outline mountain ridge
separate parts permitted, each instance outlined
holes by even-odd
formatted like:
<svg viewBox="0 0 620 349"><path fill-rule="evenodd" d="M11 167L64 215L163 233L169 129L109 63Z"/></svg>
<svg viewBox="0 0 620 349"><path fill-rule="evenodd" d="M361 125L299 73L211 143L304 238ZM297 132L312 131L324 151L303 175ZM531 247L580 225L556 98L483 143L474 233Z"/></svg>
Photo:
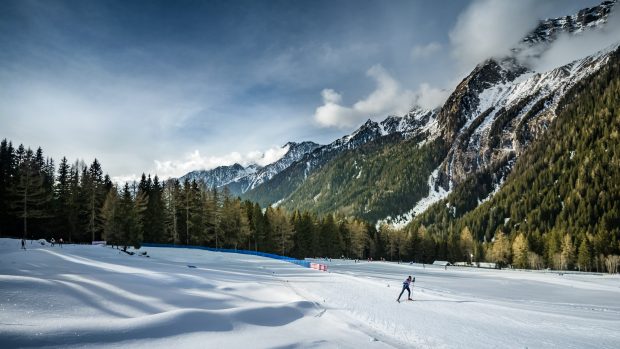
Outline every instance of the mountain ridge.
<svg viewBox="0 0 620 349"><path fill-rule="evenodd" d="M530 64L532 59L539 58L560 35L577 35L603 27L617 0L612 0L582 10L572 15L543 20L505 57L487 59L479 64L457 86L442 106L434 110L424 110L416 106L403 116L392 115L379 122L369 119L353 132L335 140L329 144L315 147L276 171L268 179L240 191L243 198L265 205L274 204L290 209L299 209L301 202L320 213L332 211L360 216L376 222L403 226L429 207L450 195L456 188L478 174L490 172L491 182L483 197L475 198L480 203L484 202L498 190L518 159L528 148L531 143L545 136L546 131L557 115L556 110L558 103L572 86L605 66L609 56L617 47L617 43L598 52L584 53L585 57L546 71L535 71ZM408 189L392 181L408 182L401 176L391 176L390 168L415 173L415 182L422 182L427 189L412 184ZM368 184L361 191L359 181L368 172L359 167L369 156L376 158L376 165L365 163L376 178L366 177ZM324 194L337 184L340 196L332 199L341 203L341 208L324 201L330 196ZM420 172L410 166L418 160L408 161L407 155L426 159L437 166L429 168L427 163L419 163ZM389 187L399 192L395 197L378 192ZM390 154L396 158L386 161L381 160L381 154ZM406 147L410 153L389 150L395 147ZM436 148L420 152L423 146L430 144ZM346 179L339 175L338 168L348 174ZM417 199L413 205L407 195ZM434 163L439 156L443 159L439 164ZM383 187L372 187L382 182ZM345 196L350 202L341 201Z"/></svg>

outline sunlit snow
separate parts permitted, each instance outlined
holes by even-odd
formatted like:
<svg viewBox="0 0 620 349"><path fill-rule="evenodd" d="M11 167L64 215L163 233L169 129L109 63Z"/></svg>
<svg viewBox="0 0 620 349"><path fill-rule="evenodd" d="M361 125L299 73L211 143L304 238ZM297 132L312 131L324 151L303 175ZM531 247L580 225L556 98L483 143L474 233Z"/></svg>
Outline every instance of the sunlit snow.
<svg viewBox="0 0 620 349"><path fill-rule="evenodd" d="M62 248L27 243L27 251L19 250L19 240L0 238L0 342L3 348L31 347L130 348L199 348L210 347L233 348L307 348L489 348L620 348L620 277L613 275L553 273L429 266L383 262L356 262L349 260L320 261L329 265L328 273L262 257L172 248L142 248L150 257L128 255L110 247L79 245L66 245ZM396 303L402 280L408 275L416 276L412 302Z"/></svg>

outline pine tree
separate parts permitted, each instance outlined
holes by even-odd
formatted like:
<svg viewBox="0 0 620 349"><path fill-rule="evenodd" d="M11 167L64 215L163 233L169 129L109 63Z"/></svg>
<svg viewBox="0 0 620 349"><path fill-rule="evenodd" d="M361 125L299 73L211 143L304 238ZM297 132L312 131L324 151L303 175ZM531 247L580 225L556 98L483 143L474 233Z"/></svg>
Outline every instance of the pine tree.
<svg viewBox="0 0 620 349"><path fill-rule="evenodd" d="M575 249L573 244L572 239L569 234L565 234L562 244L561 261L561 265L563 269L567 270L573 266L575 255Z"/></svg>
<svg viewBox="0 0 620 349"><path fill-rule="evenodd" d="M190 221L191 197L192 192L191 189L190 182L188 178L186 178L183 184L183 192L182 190L183 200L184 221L185 235L184 239L186 245L190 245Z"/></svg>
<svg viewBox="0 0 620 349"><path fill-rule="evenodd" d="M254 248L256 252L260 250L265 251L267 246L266 245L268 225L267 220L264 215L260 206L255 202L253 209L252 215L253 223L250 229L253 231L254 239Z"/></svg>
<svg viewBox="0 0 620 349"><path fill-rule="evenodd" d="M66 157L63 157L59 165L57 181L54 192L55 209L54 210L56 218L56 223L58 231L61 232L60 236L67 241L71 241L70 213L71 193L71 170ZM70 234L67 236L63 236L66 234Z"/></svg>
<svg viewBox="0 0 620 349"><path fill-rule="evenodd" d="M518 268L527 268L529 263L528 262L528 258L529 248L527 240L522 232L515 238L515 239L512 245L513 260L513 264Z"/></svg>
<svg viewBox="0 0 620 349"><path fill-rule="evenodd" d="M181 243L178 225L178 217L180 209L181 193L180 183L179 183L178 179L171 179L164 185L163 198L165 205L165 220L167 236L166 242L172 242L173 244L177 244Z"/></svg>
<svg viewBox="0 0 620 349"><path fill-rule="evenodd" d="M351 246L352 248L351 255L355 257L360 259L365 257L364 252L368 246L368 232L366 224L358 220L354 220L348 224L348 229L351 233Z"/></svg>
<svg viewBox="0 0 620 349"><path fill-rule="evenodd" d="M147 199L143 193L137 191L135 198L132 195L128 184L126 182L122 194L120 207L122 220L122 228L121 243L126 247L130 245L139 248L143 240L143 223L141 218L147 204Z"/></svg>
<svg viewBox="0 0 620 349"><path fill-rule="evenodd" d="M347 223L345 219L341 219L339 223L338 230L339 235L342 242L342 256L347 258L351 258L352 244L351 233L348 227Z"/></svg>
<svg viewBox="0 0 620 349"><path fill-rule="evenodd" d="M150 235L153 242L166 242L165 225L165 213L164 211L165 207L163 199L163 194L164 188L160 182L158 176L156 175L153 180L147 207L148 215L150 222Z"/></svg>
<svg viewBox="0 0 620 349"><path fill-rule="evenodd" d="M88 224L88 231L91 235L92 241L95 241L99 236L101 234L100 209L106 194L104 190L103 172L100 164L96 158L88 169L83 182L85 186L83 188L85 191L87 198L88 212L87 210Z"/></svg>
<svg viewBox="0 0 620 349"><path fill-rule="evenodd" d="M469 229L466 225L461 231L459 241L461 255L464 259L468 261L473 262L473 237Z"/></svg>
<svg viewBox="0 0 620 349"><path fill-rule="evenodd" d="M577 263L580 271L590 271L591 265L591 255L590 248L587 236L584 236L580 245L578 255L578 259Z"/></svg>
<svg viewBox="0 0 620 349"><path fill-rule="evenodd" d="M127 212L122 212L120 201L117 188L113 187L108 193L104 202L101 213L103 228L102 238L109 244L118 245L121 240L122 235L123 223L124 218L122 214Z"/></svg>
<svg viewBox="0 0 620 349"><path fill-rule="evenodd" d="M146 201L146 207L141 216L141 220L143 225L144 240L148 242L155 242L155 239L153 235L153 227L152 220L153 216L151 210L152 207L151 202L152 181L149 173L148 180L145 173L142 173L140 182L138 184L138 193L144 197Z"/></svg>
<svg viewBox="0 0 620 349"><path fill-rule="evenodd" d="M292 248L293 244L292 236L294 228L286 214L281 208L275 208L269 207L266 212L267 215L272 227L278 248L278 253L285 255L289 254Z"/></svg>
<svg viewBox="0 0 620 349"><path fill-rule="evenodd" d="M46 205L50 200L43 186L43 177L38 162L29 148L23 155L18 165L18 179L12 191L14 201L12 206L17 217L23 219L23 238L28 238L28 224L29 220L38 219L47 217L45 210Z"/></svg>
<svg viewBox="0 0 620 349"><path fill-rule="evenodd" d="M87 199L82 185L83 181L83 177L80 177L80 173L84 174L85 165L77 161L71 166L70 173L70 194L71 192L68 208L69 234L69 241L73 242L74 240L81 241L85 241L88 239L82 234L85 230L85 225L82 224L84 214L87 210L86 205Z"/></svg>
<svg viewBox="0 0 620 349"><path fill-rule="evenodd" d="M492 246L491 254L491 258L493 262L497 263L500 267L504 266L508 264L510 260L510 244L508 240L503 232L499 231L495 236Z"/></svg>
<svg viewBox="0 0 620 349"><path fill-rule="evenodd" d="M319 249L318 253L320 256L335 257L340 256L340 242L338 238L338 229L335 223L332 215L326 215L321 222L319 230Z"/></svg>
<svg viewBox="0 0 620 349"><path fill-rule="evenodd" d="M15 182L17 165L15 152L11 142L7 142L5 138L0 144L0 235L6 235L13 228L10 202L12 201L11 192Z"/></svg>

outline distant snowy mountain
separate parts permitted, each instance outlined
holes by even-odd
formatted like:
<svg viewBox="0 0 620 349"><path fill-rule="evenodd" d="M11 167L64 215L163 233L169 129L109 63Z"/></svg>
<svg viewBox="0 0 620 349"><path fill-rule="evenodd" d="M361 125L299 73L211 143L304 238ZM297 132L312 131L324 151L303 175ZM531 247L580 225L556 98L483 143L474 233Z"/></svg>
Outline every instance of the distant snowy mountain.
<svg viewBox="0 0 620 349"><path fill-rule="evenodd" d="M575 14L541 21L535 30L534 30L523 39L521 44L513 51L517 52L524 48L530 47L542 43L549 43L557 39L558 35L564 33L576 34L588 29L600 27L605 24L609 15L617 0L603 1L600 5L589 8L582 9Z"/></svg>
<svg viewBox="0 0 620 349"><path fill-rule="evenodd" d="M274 176L290 166L293 163L301 159L306 154L310 153L320 146L319 144L312 142L301 142L303 143L288 142L284 147L289 149L282 158L275 162L266 166L251 177L251 181L248 186L244 191L250 190L263 183L269 180Z"/></svg>
<svg viewBox="0 0 620 349"><path fill-rule="evenodd" d="M312 171L315 167L323 164L326 160L343 151L356 149L367 143L375 141L382 137L392 135L405 139L416 137L424 138L436 136L438 133L436 116L438 111L425 110L417 106L404 116L391 116L380 122L376 122L369 119L355 131L327 145L318 148L312 152L307 154L302 160L306 162L307 172Z"/></svg>
<svg viewBox="0 0 620 349"><path fill-rule="evenodd" d="M256 165L251 165L247 167L243 167L242 165L235 163L234 165L228 166L222 166L209 170L192 171L178 179L182 182L186 180L192 181L195 180L204 184L210 188L214 187L218 188L257 172L261 168Z"/></svg>
<svg viewBox="0 0 620 349"><path fill-rule="evenodd" d="M238 163L231 166L221 166L214 169L208 170L193 171L180 178L181 182L187 179L203 183L209 187L221 188L227 186L233 195L239 195L269 180L306 154L320 146L313 142L303 142L301 143L289 142L282 147L286 149L286 153L280 159L275 162L262 167L255 164L244 167Z"/></svg>
<svg viewBox="0 0 620 349"><path fill-rule="evenodd" d="M336 158L349 151L353 151L371 143L389 139L393 141L400 141L414 138L422 140L429 137L436 137L438 133L436 116L438 111L430 111L415 107L405 116L391 116L381 122L376 122L369 119L355 131L334 141L330 144L318 147L312 151L304 154L302 158L292 164L269 180L245 193L244 197L250 200L258 202L263 205L279 202L284 202L297 188L301 186L308 177Z"/></svg>

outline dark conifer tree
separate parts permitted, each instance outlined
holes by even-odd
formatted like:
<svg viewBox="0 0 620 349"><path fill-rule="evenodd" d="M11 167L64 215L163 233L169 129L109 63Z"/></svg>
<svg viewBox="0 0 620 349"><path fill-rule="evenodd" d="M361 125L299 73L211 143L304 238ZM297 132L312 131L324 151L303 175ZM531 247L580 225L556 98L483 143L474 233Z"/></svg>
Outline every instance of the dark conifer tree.
<svg viewBox="0 0 620 349"><path fill-rule="evenodd" d="M150 221L150 225L152 241L161 243L167 241L165 230L165 216L164 209L165 207L163 197L164 187L160 182L158 176L155 176L153 180L148 202L148 214Z"/></svg>
<svg viewBox="0 0 620 349"><path fill-rule="evenodd" d="M98 240L101 236L102 228L100 217L100 211L106 194L104 191L104 187L103 172L100 164L96 158L88 169L84 171L83 186L83 190L86 195L87 210L86 214L87 220L87 230L90 234L90 237L92 241Z"/></svg>
<svg viewBox="0 0 620 349"><path fill-rule="evenodd" d="M71 229L70 225L71 183L71 170L66 157L63 157L59 165L58 172L57 181L55 185L54 196L54 212L56 217L55 222L59 238L62 238L66 241L71 241L70 234Z"/></svg>
<svg viewBox="0 0 620 349"><path fill-rule="evenodd" d="M169 179L164 186L163 194L163 198L165 209L165 215L166 237L165 242L169 242L175 244L181 243L178 224L181 198L181 187L178 179Z"/></svg>
<svg viewBox="0 0 620 349"><path fill-rule="evenodd" d="M15 228L14 220L11 211L10 203L12 199L10 194L15 182L17 165L15 151L13 148L12 143L4 139L0 144L0 235L10 234Z"/></svg>
<svg viewBox="0 0 620 349"><path fill-rule="evenodd" d="M32 238L32 231L29 232L28 227L29 221L46 217L46 206L49 202L49 198L43 186L44 179L41 172L37 159L29 148L21 157L21 161L18 165L18 180L12 190L13 203L12 208L18 218L22 219L23 238Z"/></svg>

